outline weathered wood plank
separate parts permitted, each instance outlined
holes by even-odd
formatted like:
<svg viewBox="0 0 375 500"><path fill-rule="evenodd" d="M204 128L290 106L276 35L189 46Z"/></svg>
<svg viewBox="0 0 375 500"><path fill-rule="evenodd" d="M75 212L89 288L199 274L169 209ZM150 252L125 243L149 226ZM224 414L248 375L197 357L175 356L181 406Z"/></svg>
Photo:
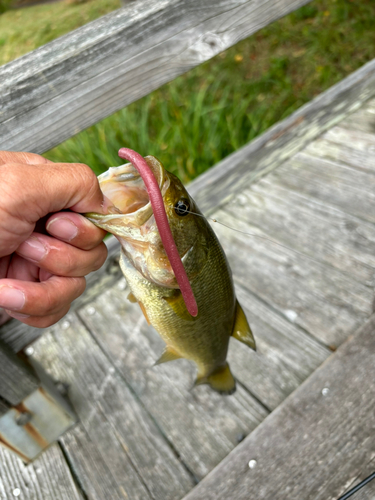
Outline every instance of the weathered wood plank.
<svg viewBox="0 0 375 500"><path fill-rule="evenodd" d="M82 500L85 498L81 493L80 489L76 485L66 462L58 444L54 444L32 463L27 466L18 458L10 452L4 448L0 446L0 498L3 500L12 500L19 496L20 499L35 500L45 500L49 499L58 500Z"/></svg>
<svg viewBox="0 0 375 500"><path fill-rule="evenodd" d="M93 22L40 48L0 68L1 148L9 150L26 150L36 152L43 152L119 109L147 94L191 68L207 60L271 22L305 4L310 0L207 0L203 3L199 0L140 0Z"/></svg>
<svg viewBox="0 0 375 500"><path fill-rule="evenodd" d="M354 338L347 342L292 395L276 410L206 478L187 496L184 500L217 500L231 498L238 500L248 499L250 492L258 499L318 500L337 499L373 458L375 445L374 424L375 387L373 383L375 369L373 361L375 353L375 317L374 315ZM253 468L249 467L249 460L257 460Z"/></svg>
<svg viewBox="0 0 375 500"><path fill-rule="evenodd" d="M375 459L372 459L369 463L364 465L360 469L359 474L355 477L350 477L346 483L345 494L360 483L374 473L375 469ZM370 481L372 482L366 484L363 488L351 497L351 500L374 500L375 496L375 480Z"/></svg>
<svg viewBox="0 0 375 500"><path fill-rule="evenodd" d="M0 417L7 412L10 408L10 407L9 403L5 400L1 398L0 399Z"/></svg>
<svg viewBox="0 0 375 500"><path fill-rule="evenodd" d="M244 190L230 201L225 207L225 211L240 219L249 223L249 232L252 233L252 226L259 228L273 240L312 257L316 260L327 263L360 282L369 286L375 286L375 256L374 252L375 238L375 225L362 220L321 202L280 186L276 183L268 180L267 176L256 183Z"/></svg>
<svg viewBox="0 0 375 500"><path fill-rule="evenodd" d="M80 425L63 436L61 441L72 467L89 498L101 500L105 498L121 499L125 498L138 499L171 499L179 498L192 487L193 481L150 417L115 369L74 314L69 314L64 321L53 327L50 333L43 336L35 346L36 356L52 372L55 377L70 384L70 398L80 419Z"/></svg>
<svg viewBox="0 0 375 500"><path fill-rule="evenodd" d="M250 237L219 225L213 226L225 250L234 274L235 282L241 283L243 287L256 295L295 324L306 330L314 337L329 346L337 346L346 339L348 335L362 324L373 312L373 289L356 282L330 266L318 262L313 258L291 249L276 244L262 238ZM224 210L214 213L215 218L230 226L245 232L249 232L249 224L229 214ZM255 227L250 232L263 236L270 237Z"/></svg>
<svg viewBox="0 0 375 500"><path fill-rule="evenodd" d="M40 383L37 377L31 368L10 349L4 342L0 341L0 396L12 405L16 405L22 402L22 400L32 392L37 389Z"/></svg>
<svg viewBox="0 0 375 500"><path fill-rule="evenodd" d="M341 126L350 130L355 130L362 131L368 133L375 134L375 99L371 99L364 108L360 109L349 116L342 121Z"/></svg>
<svg viewBox="0 0 375 500"><path fill-rule="evenodd" d="M231 341L228 359L233 373L238 380L268 408L273 410L307 378L328 356L330 351L319 344L305 332L273 310L243 287L237 284L236 289L236 295L242 306L248 319L255 337L257 345L257 353L249 358L249 352L246 346L234 340Z"/></svg>
<svg viewBox="0 0 375 500"><path fill-rule="evenodd" d="M119 286L115 286L105 292L91 304L78 312L105 352L109 355L114 364L118 368L174 447L183 461L197 478L204 477L238 442L239 436L246 435L260 423L268 412L240 386L235 394L229 398L220 396L203 385L191 390L195 377L195 368L192 363L182 360L158 366L153 366L163 350L164 343L154 330L148 326L137 304L132 304L126 298L130 290L124 290L124 279ZM251 353L248 348L248 359L251 363Z"/></svg>
<svg viewBox="0 0 375 500"><path fill-rule="evenodd" d="M375 173L375 134L370 134L365 132L354 130L349 130L340 126L336 126L329 130L324 135L311 143L303 151L312 156L318 156L336 162L345 164L370 173Z"/></svg>
<svg viewBox="0 0 375 500"><path fill-rule="evenodd" d="M270 175L266 182L275 182L282 186L316 198L328 205L335 206L348 213L370 222L375 223L375 210L369 209L375 205L375 178L373 174L355 169L343 164L308 155L301 151L292 159Z"/></svg>

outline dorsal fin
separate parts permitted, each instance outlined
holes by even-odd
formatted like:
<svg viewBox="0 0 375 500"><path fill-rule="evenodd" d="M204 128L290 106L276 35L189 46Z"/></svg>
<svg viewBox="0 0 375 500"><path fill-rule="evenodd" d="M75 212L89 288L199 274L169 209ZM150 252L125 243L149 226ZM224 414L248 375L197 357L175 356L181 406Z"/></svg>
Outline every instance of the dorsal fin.
<svg viewBox="0 0 375 500"><path fill-rule="evenodd" d="M232 333L232 336L241 342L247 345L254 350L256 350L256 346L254 338L246 317L244 312L238 301L236 303L236 310L235 321Z"/></svg>

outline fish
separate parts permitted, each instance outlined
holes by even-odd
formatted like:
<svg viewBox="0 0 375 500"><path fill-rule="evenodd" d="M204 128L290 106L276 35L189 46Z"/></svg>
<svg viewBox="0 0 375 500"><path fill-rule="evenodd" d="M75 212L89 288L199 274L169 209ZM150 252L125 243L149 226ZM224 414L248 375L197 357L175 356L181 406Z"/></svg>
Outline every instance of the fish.
<svg viewBox="0 0 375 500"><path fill-rule="evenodd" d="M130 289L129 300L138 303L148 323L153 326L165 342L166 346L156 364L183 358L193 361L197 367L196 385L207 384L222 395L232 395L236 389L236 382L226 361L230 336L256 350L255 340L243 310L236 297L231 269L223 249L215 233L178 177L166 170L160 161L153 156L141 157L136 153L122 147L124 158L136 158L123 152L128 151L138 156L154 176L160 196L161 207L152 204L152 199L134 160L118 167L112 167L98 177L100 188L112 204L107 215L95 213L85 214L88 219L97 226L116 236L121 245L120 266ZM156 219L156 209L166 215L173 240L193 295L194 307L189 305L168 254L168 245L163 243Z"/></svg>

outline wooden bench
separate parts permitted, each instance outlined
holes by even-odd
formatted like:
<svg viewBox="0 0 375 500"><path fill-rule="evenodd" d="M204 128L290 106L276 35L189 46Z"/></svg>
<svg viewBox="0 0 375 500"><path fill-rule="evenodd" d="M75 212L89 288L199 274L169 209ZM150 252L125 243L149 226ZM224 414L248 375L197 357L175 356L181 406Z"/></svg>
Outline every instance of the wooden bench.
<svg viewBox="0 0 375 500"><path fill-rule="evenodd" d="M35 498L34 492L43 491L40 498L115 499L240 498L336 498L370 469L374 454L372 378L375 374L372 361L374 259L370 254L375 237L375 220L373 203L375 137L371 119L375 106L375 61L364 66L195 180L188 188L204 212L240 229L268 237L279 243L276 247L259 239L245 240L220 225L216 228L231 261L238 294L258 338L259 352L255 356L233 344L229 357L240 386L235 396L225 399L201 387L190 393L185 383L193 368L185 361L150 369L163 343L144 322L135 306L125 301L126 287L116 264L119 248L115 239L110 239L107 265L88 278L88 292L73 304L72 312L39 340L31 357L23 351L42 332L15 322L0 329L0 436L13 435L23 459L33 458L74 422L74 415L39 368L44 365L55 379L70 384L70 397L80 422L27 468L0 448L0 490L10 497L15 490L27 492L27 498ZM232 0L199 2L178 0L150 1L139 0L0 68L0 149L43 152L217 54L276 19L309 2L297 0ZM24 437L37 418L24 402L47 390L59 414L53 434L27 442ZM39 418L51 420L51 408L43 409ZM318 423L321 436L313 436ZM320 366L339 345L339 350ZM236 216L241 205L244 217Z"/></svg>

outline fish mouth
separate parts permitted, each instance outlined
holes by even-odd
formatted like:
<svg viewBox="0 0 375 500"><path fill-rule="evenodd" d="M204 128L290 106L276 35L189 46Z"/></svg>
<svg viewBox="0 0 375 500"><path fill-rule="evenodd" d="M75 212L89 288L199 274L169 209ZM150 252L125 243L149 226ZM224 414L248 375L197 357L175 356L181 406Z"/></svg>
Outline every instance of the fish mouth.
<svg viewBox="0 0 375 500"><path fill-rule="evenodd" d="M100 188L104 195L109 199L112 204L108 209L109 214L105 215L96 213L91 213L85 214L88 219L98 226L118 236L125 236L126 228L133 227L139 227L145 224L152 216L153 212L148 193L145 185L139 172L130 162L121 166L109 168L109 170L98 176ZM156 179L163 196L168 188L170 181L162 164L155 158L148 155L145 159Z"/></svg>

